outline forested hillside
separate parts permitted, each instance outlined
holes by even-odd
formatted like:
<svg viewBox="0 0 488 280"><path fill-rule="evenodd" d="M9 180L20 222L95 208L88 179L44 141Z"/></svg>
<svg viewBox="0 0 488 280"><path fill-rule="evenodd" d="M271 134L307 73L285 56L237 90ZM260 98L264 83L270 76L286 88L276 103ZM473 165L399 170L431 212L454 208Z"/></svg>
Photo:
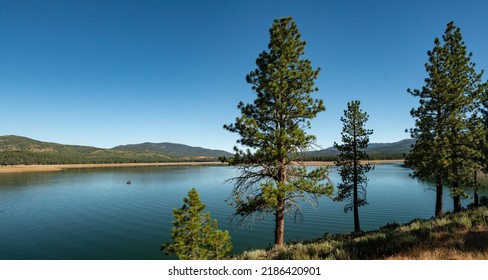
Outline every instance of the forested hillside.
<svg viewBox="0 0 488 280"><path fill-rule="evenodd" d="M370 143L365 150L373 160L378 159L403 159L410 151L415 143L415 139L405 139L400 141L391 143ZM309 151L304 154L304 160L310 160L335 161L340 152L334 147L330 147L325 149L317 151Z"/></svg>
<svg viewBox="0 0 488 280"><path fill-rule="evenodd" d="M216 161L219 156L225 156L230 154L224 151L216 151L176 144L165 145L166 148L157 149L133 149L130 147L144 147L145 144L125 146L121 146L110 149L105 149L87 146L69 145L39 141L23 137L10 135L12 136L0 136L0 165L45 164L77 164L100 163L128 163L161 162L196 161ZM179 149L170 148L174 145Z"/></svg>
<svg viewBox="0 0 488 280"><path fill-rule="evenodd" d="M199 147L193 147L185 145L165 142L161 143L153 143L145 142L147 143L137 144L123 145L114 147L112 150L121 151L130 151L140 153L152 153L163 154L172 157L180 158L181 157L193 157L197 156L204 157L213 157L230 156L233 154L220 150L212 150Z"/></svg>

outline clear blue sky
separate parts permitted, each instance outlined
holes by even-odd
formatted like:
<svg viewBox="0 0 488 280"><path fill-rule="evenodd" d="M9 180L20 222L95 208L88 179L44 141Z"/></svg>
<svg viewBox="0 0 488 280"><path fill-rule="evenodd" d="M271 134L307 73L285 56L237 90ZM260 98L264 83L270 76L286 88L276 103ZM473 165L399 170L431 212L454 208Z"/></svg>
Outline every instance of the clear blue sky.
<svg viewBox="0 0 488 280"><path fill-rule="evenodd" d="M313 120L310 133L316 135L321 146L327 147L340 140L341 123L339 119L348 101L359 98L370 117L367 126L375 131L370 142L391 142L409 137L404 130L414 125L408 111L419 103L406 92L407 88L420 88L426 76L424 66L435 37L443 35L447 23L452 20L459 26L478 70L488 70L488 1L285 1L281 0L215 1L100 1L78 0L42 1L0 0L0 135L16 134L45 141L103 147L142 142L173 142L231 151L237 136L222 129L223 124L231 123L239 113L236 107L239 101L251 102L253 94L244 76L255 68L255 60L260 52L266 48L273 19L285 16L293 16L307 45L305 53L314 66L323 68L316 83L320 90L315 96L323 99L327 110Z"/></svg>

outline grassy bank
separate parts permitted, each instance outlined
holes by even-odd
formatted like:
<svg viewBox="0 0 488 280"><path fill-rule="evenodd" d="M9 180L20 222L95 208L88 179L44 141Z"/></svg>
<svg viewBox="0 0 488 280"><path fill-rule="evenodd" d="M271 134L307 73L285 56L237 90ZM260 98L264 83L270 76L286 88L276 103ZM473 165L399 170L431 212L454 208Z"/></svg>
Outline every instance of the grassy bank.
<svg viewBox="0 0 488 280"><path fill-rule="evenodd" d="M305 242L293 243L288 244L281 248L276 247L268 250L258 250L248 251L236 257L239 259L256 259L261 260L274 259L297 260L320 259L343 260L394 259L488 259L488 207L482 207L477 209L466 210L457 214L449 214L440 219L416 220L404 225L388 225L376 231L357 234L345 234L329 236Z"/></svg>

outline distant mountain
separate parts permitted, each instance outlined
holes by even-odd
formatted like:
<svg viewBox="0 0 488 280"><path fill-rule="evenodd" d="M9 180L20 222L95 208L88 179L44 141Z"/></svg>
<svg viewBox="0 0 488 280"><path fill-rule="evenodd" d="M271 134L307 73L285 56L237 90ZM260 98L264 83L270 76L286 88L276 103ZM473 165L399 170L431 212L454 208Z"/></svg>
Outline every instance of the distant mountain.
<svg viewBox="0 0 488 280"><path fill-rule="evenodd" d="M415 143L415 139L405 139L400 141L391 143L370 143L365 151L373 158L402 158L403 154L408 154L412 148L411 148ZM305 153L305 157L334 157L338 155L339 151L333 147L330 147L325 149L317 151L310 151Z"/></svg>
<svg viewBox="0 0 488 280"><path fill-rule="evenodd" d="M69 145L48 142L44 142L20 136L11 135L9 136L0 136L0 165L31 164L67 164L90 163L121 163L154 162L198 161L215 161L220 156L229 156L231 154L224 151L210 150L198 147L191 147L186 145L165 143L157 144L146 143L142 144L120 146L110 149L105 149L87 146Z"/></svg>
<svg viewBox="0 0 488 280"><path fill-rule="evenodd" d="M375 154L388 153L393 154L397 153L400 154L408 154L412 148L412 147L415 143L415 139L405 139L400 141L391 143L372 143L368 145L367 152L371 154Z"/></svg>
<svg viewBox="0 0 488 280"><path fill-rule="evenodd" d="M215 157L232 156L232 154L228 152L221 150L212 150L199 147L194 147L186 145L165 142L161 143L153 143L145 142L147 143L135 144L123 145L112 148L112 150L127 151L137 152L154 153L168 156L173 157Z"/></svg>

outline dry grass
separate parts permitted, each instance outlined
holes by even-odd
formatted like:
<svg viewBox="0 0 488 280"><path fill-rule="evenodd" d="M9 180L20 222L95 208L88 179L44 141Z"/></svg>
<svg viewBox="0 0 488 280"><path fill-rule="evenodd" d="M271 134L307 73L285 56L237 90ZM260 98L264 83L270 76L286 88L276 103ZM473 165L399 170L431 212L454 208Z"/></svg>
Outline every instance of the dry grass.
<svg viewBox="0 0 488 280"><path fill-rule="evenodd" d="M258 250L246 252L236 257L240 259L271 259L304 260L312 259L317 260L323 259L340 260L403 259L414 260L433 259L437 260L466 259L488 260L488 207L479 207L481 208L466 210L457 214L449 214L439 219L421 220L416 220L404 225L388 225L377 231L358 234L348 234L329 236L315 240L288 244L282 247L275 247L268 250Z"/></svg>
<svg viewBox="0 0 488 280"><path fill-rule="evenodd" d="M405 253L393 256L386 258L388 260L488 260L488 252L465 252L457 249L449 248L438 248L426 250L421 248L418 248Z"/></svg>
<svg viewBox="0 0 488 280"><path fill-rule="evenodd" d="M388 257L389 260L481 260L479 259L488 260L488 229L487 225L482 227L474 228L470 230L462 230L452 233L439 233L433 234L430 246L421 246L415 247L407 251Z"/></svg>

